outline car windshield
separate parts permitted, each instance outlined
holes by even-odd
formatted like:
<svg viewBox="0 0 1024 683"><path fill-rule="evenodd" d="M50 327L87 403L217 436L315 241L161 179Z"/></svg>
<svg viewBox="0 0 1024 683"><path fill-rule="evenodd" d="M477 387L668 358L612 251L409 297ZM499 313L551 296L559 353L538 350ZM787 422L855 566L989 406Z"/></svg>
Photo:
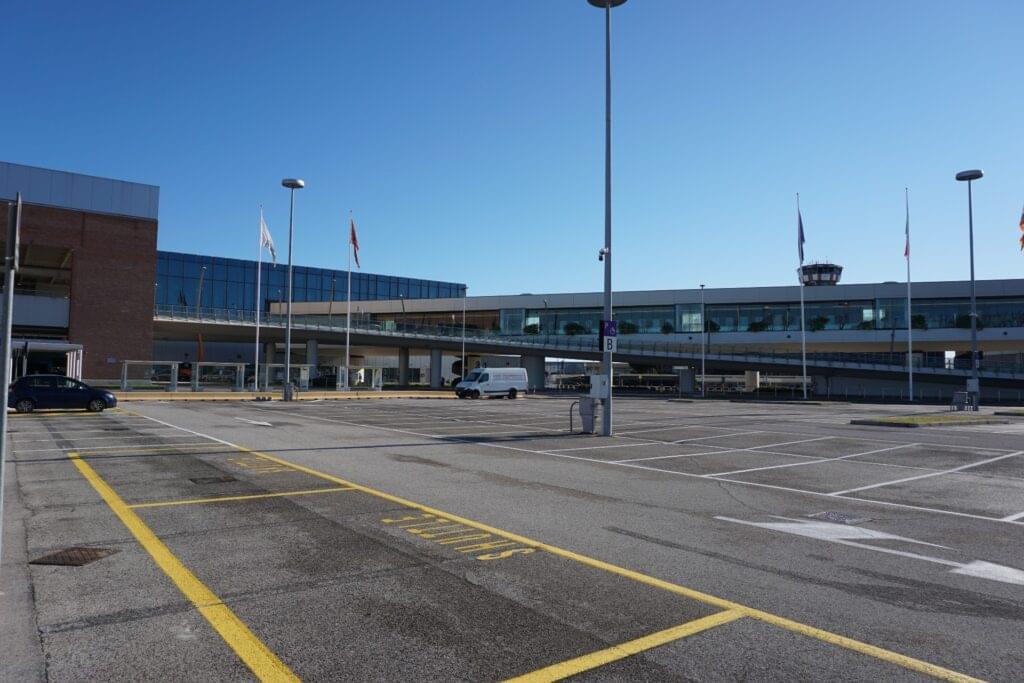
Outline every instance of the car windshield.
<svg viewBox="0 0 1024 683"><path fill-rule="evenodd" d="M472 370L466 378L466 380L471 382L478 381L482 373L478 370Z"/></svg>

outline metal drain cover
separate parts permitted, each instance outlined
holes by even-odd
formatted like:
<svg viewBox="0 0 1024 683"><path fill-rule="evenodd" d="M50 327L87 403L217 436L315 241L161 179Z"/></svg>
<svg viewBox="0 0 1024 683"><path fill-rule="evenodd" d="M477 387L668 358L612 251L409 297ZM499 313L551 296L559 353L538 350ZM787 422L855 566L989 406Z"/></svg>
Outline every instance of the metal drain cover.
<svg viewBox="0 0 1024 683"><path fill-rule="evenodd" d="M870 518L858 517L851 514L835 511L825 511L808 515L809 518L819 519L834 523L853 525L859 524L870 521Z"/></svg>
<svg viewBox="0 0 1024 683"><path fill-rule="evenodd" d="M121 551L117 549L87 547L73 547L42 556L30 561L29 564L42 565L77 566L81 566L114 554Z"/></svg>
<svg viewBox="0 0 1024 683"><path fill-rule="evenodd" d="M206 484L227 483L237 481L235 477L227 475L223 476L190 478L190 481L196 484Z"/></svg>

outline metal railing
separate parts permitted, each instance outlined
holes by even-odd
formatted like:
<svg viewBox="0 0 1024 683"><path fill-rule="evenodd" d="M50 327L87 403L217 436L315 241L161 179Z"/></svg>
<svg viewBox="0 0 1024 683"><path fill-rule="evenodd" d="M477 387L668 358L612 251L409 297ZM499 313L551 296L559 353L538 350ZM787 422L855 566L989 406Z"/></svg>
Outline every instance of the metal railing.
<svg viewBox="0 0 1024 683"><path fill-rule="evenodd" d="M358 333L450 342L484 343L509 349L529 349L569 354L574 353L600 354L599 340L596 335L503 334L498 330L463 327L459 325L432 325L395 321L375 321L353 317L352 330ZM810 352L807 356L808 365L896 372L906 371L907 353L887 352ZM255 326L255 313L250 311L165 305L155 307L155 319L251 326ZM689 343L635 340L619 336L617 356L691 360L701 356L700 343ZM800 366L801 353L753 350L748 347L710 344L707 348L706 358L713 361L788 366ZM966 376L970 371L970 360L965 358L951 359L940 357L914 356L915 371L931 374L953 374ZM1024 359L1019 353L1007 358L984 358L979 363L982 374L998 378L1024 379ZM336 315L328 319L321 315L292 315L293 329L340 333L346 330L345 316ZM265 312L261 317L261 325L267 327L285 327L287 316Z"/></svg>

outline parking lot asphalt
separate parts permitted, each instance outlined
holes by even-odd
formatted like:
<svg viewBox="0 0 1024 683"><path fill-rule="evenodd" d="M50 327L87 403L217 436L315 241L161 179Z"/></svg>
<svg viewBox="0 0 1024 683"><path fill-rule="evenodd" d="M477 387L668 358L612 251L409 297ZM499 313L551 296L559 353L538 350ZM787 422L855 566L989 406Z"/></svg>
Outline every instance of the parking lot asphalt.
<svg viewBox="0 0 1024 683"><path fill-rule="evenodd" d="M849 425L851 418L927 410L923 408L838 404L817 406L618 399L614 438L568 433L570 400L436 401L388 399L370 402L232 403L145 402L105 414L43 413L13 418L3 581L3 680L153 679L558 680L572 675L585 680L1019 680L1023 677L1024 561L1024 424L902 430ZM28 563L68 548L101 549L101 557L79 567Z"/></svg>

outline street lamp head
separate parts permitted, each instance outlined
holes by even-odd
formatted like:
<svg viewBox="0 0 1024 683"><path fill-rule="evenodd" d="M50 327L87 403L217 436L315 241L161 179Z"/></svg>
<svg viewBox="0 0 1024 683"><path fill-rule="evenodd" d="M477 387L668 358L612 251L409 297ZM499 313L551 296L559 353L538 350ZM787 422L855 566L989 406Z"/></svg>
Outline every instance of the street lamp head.
<svg viewBox="0 0 1024 683"><path fill-rule="evenodd" d="M282 186L293 190L296 189L300 189L304 188L305 184L304 180L295 178L287 178L282 180Z"/></svg>
<svg viewBox="0 0 1024 683"><path fill-rule="evenodd" d="M979 169L972 170L967 170L957 173L955 177L957 181L971 181L979 179L983 177L983 171Z"/></svg>
<svg viewBox="0 0 1024 683"><path fill-rule="evenodd" d="M625 3L627 0L587 0L590 5L603 9L607 7L611 7L612 8L617 7Z"/></svg>

